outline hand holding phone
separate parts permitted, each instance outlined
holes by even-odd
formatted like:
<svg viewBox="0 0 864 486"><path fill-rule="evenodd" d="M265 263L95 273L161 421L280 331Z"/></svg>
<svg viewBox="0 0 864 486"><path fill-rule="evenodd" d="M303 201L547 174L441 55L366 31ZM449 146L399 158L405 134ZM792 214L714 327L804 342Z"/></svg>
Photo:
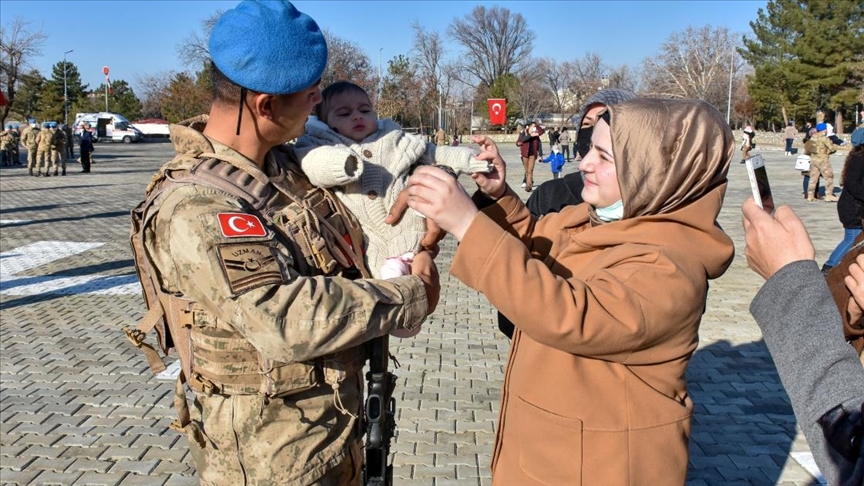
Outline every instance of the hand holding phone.
<svg viewBox="0 0 864 486"><path fill-rule="evenodd" d="M764 210L770 214L774 211L775 206L768 180L764 159L760 153L745 160L745 164L747 169L754 201Z"/></svg>

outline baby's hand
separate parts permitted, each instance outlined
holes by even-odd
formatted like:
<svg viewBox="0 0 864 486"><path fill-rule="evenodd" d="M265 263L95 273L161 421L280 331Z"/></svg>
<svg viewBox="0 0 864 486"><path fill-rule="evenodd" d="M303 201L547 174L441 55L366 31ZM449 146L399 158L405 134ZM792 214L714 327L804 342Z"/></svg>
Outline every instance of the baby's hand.
<svg viewBox="0 0 864 486"><path fill-rule="evenodd" d="M390 257L386 259L379 272L382 279L387 279L394 278L411 274L411 263L414 257L414 253L410 252L398 257Z"/></svg>

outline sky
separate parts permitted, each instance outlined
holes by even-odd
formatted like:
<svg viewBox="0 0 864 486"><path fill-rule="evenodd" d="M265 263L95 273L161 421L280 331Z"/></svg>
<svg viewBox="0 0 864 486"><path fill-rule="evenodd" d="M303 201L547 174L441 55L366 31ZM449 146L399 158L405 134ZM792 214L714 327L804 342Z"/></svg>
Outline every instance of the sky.
<svg viewBox="0 0 864 486"><path fill-rule="evenodd" d="M733 33L753 35L748 23L756 19L758 9L765 7L767 1L564 1L479 2L475 1L365 1L297 0L295 6L315 19L320 27L355 43L368 55L374 68L380 60L386 71L387 60L400 54L410 54L414 36L411 25L417 20L429 32L439 32L446 41L447 58L458 56L460 48L446 38L446 30L455 18L464 18L477 5L504 7L523 16L536 35L534 57L550 57L560 61L579 59L589 52L599 55L607 65L637 67L645 57L656 55L666 38L673 32L706 25L727 27ZM49 78L53 64L62 61L67 50L66 59L77 66L83 82L93 89L104 83L103 66L109 66L111 80L124 79L138 93L141 76L186 70L177 53L177 46L196 32L203 33L202 21L218 11L233 8L238 1L130 0L96 1L76 1L0 0L0 21L5 28L17 17L27 21L31 31L40 30L48 36L42 47L42 55L30 60L30 65Z"/></svg>

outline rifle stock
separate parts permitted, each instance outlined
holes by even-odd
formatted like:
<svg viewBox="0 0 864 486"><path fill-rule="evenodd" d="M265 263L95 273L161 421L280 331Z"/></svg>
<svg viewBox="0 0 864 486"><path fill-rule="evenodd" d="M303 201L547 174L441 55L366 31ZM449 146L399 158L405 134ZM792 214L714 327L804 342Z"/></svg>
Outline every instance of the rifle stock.
<svg viewBox="0 0 864 486"><path fill-rule="evenodd" d="M370 369L366 374L368 390L365 406L366 436L364 475L364 484L375 486L389 486L393 484L393 473L392 464L388 464L390 443L395 431L395 399L393 395L397 377L388 371L389 346L389 336L385 336L373 340L369 343Z"/></svg>

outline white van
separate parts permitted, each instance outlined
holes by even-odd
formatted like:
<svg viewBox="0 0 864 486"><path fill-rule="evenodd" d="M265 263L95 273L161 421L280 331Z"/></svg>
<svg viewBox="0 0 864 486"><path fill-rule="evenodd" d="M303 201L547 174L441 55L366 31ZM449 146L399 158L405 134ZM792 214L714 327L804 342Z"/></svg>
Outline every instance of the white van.
<svg viewBox="0 0 864 486"><path fill-rule="evenodd" d="M144 139L144 135L140 130L136 128L123 116L115 113L105 112L98 113L77 113L75 119L73 126L73 130L76 138L80 138L84 122L89 123L94 137L94 142L107 140L116 141L120 141L127 143L142 141Z"/></svg>

